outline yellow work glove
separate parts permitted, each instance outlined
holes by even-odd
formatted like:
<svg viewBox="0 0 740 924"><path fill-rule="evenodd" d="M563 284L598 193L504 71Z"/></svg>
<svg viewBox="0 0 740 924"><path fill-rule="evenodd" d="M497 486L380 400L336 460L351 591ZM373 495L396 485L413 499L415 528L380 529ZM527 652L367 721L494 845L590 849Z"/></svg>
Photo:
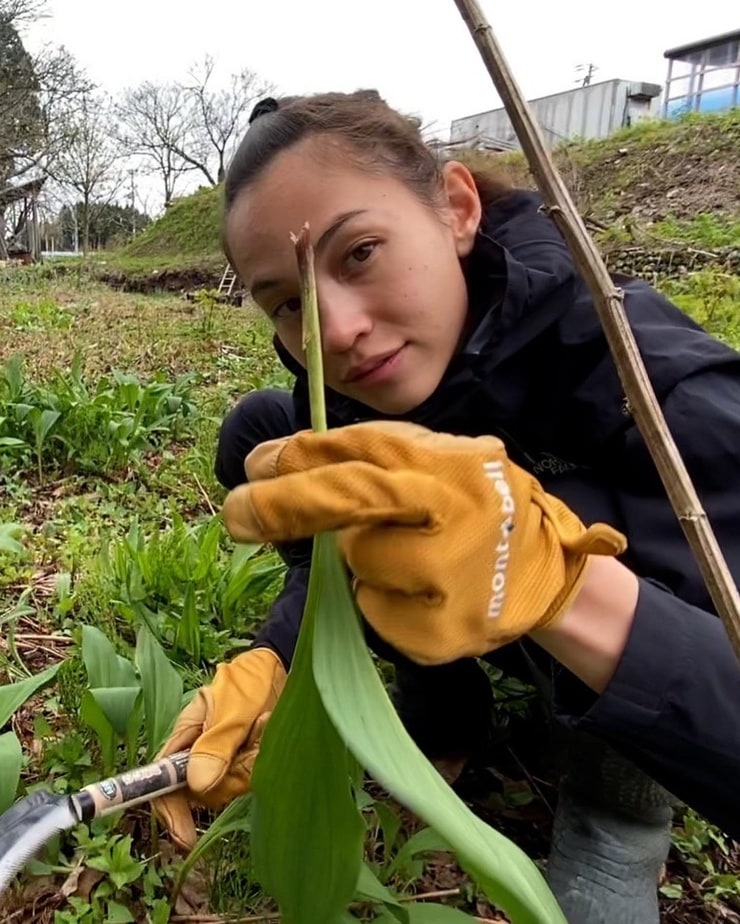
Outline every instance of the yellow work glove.
<svg viewBox="0 0 740 924"><path fill-rule="evenodd" d="M200 689L192 701L181 713L168 740L157 757L162 757L187 748L191 749L187 772L187 788L162 797L153 803L154 811L180 847L190 850L196 842L196 832L190 809L192 801L216 810L248 790L264 727L286 682L286 672L279 657L271 649L259 648L242 653L230 662L219 665L211 684Z"/></svg>
<svg viewBox="0 0 740 924"><path fill-rule="evenodd" d="M339 530L341 548L354 577L355 594L361 611L380 636L405 655L421 664L436 664L470 656L480 656L533 630L553 623L564 612L582 584L588 554L617 555L625 549L625 538L608 525L596 524L587 529L565 503L545 493L538 481L508 459L503 442L493 437L471 438L431 432L417 425L400 422L361 423L320 434L306 432L260 445L244 463L250 483L236 488L227 496L222 513L228 530L237 542L297 540L324 531Z"/></svg>

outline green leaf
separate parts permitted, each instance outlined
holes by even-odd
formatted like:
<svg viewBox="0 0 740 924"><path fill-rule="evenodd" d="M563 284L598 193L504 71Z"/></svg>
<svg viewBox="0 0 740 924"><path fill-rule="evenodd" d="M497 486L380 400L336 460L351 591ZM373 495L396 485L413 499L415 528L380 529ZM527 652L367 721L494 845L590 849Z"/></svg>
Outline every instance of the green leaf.
<svg viewBox="0 0 740 924"><path fill-rule="evenodd" d="M36 675L27 679L0 687L0 728L4 726L17 709L31 696L43 686L54 678L60 665L56 664Z"/></svg>
<svg viewBox="0 0 740 924"><path fill-rule="evenodd" d="M147 741L147 754L150 759L159 751L180 711L183 692L182 678L167 657L163 649L148 629L142 625L137 637L136 663L140 676L144 699L144 719Z"/></svg>
<svg viewBox="0 0 740 924"><path fill-rule="evenodd" d="M113 687L139 686L139 682L136 676L133 666L129 660L117 654L112 644L98 628L90 625L82 625L82 656L86 669L90 688L98 689Z"/></svg>
<svg viewBox="0 0 740 924"><path fill-rule="evenodd" d="M460 865L478 882L492 902L504 910L515 924L565 924L564 916L538 868L517 846L476 817L450 788L409 737L389 699L368 652L354 604L345 567L339 557L334 536L324 535L315 538L311 573L316 575L315 600L320 601L312 628L313 669L322 700L338 732L364 769L385 789L433 828L455 850ZM312 611L308 602L306 616Z"/></svg>
<svg viewBox="0 0 740 924"><path fill-rule="evenodd" d="M107 905L107 914L105 920L107 924L134 924L136 919L126 907L119 903L113 900L108 900Z"/></svg>
<svg viewBox="0 0 740 924"><path fill-rule="evenodd" d="M168 900L164 899L155 899L151 904L149 916L149 924L169 924L172 909Z"/></svg>
<svg viewBox="0 0 740 924"><path fill-rule="evenodd" d="M194 662L199 662L201 654L201 635L200 622L196 605L194 585L188 582L184 597L182 613L177 625L176 636L176 647L186 652Z"/></svg>
<svg viewBox="0 0 740 924"><path fill-rule="evenodd" d="M432 828L424 828L410 837L399 850L388 869L384 871L386 879L390 879L396 871L404 869L418 854L426 852L450 852L450 847Z"/></svg>
<svg viewBox="0 0 740 924"><path fill-rule="evenodd" d="M352 900L359 878L362 860L364 825L353 798L352 781L358 769L328 718L314 681L311 662L313 616L319 603L318 591L320 568L312 569L303 624L288 683L267 725L251 782L254 796L252 848L259 882L277 901L286 920L294 924L334 924Z"/></svg>
<svg viewBox="0 0 740 924"><path fill-rule="evenodd" d="M16 555L22 554L24 550L22 543L17 540L26 532L22 525L14 523L2 523L0 526L0 552L3 552Z"/></svg>
<svg viewBox="0 0 740 924"><path fill-rule="evenodd" d="M392 915L391 920L405 924L409 924L409 917L407 909L400 903L389 889L382 884L367 864L363 863L361 867L355 895L357 900L368 900L385 905L387 909Z"/></svg>
<svg viewBox="0 0 740 924"><path fill-rule="evenodd" d="M3 770L0 774L0 814L8 809L14 803L22 766L22 750L19 740L13 732L8 732L0 736L0 766Z"/></svg>
<svg viewBox="0 0 740 924"><path fill-rule="evenodd" d="M33 426L35 436L37 441L37 445L41 445L51 429L61 416L59 412L47 409L44 409L38 416L34 415Z"/></svg>
<svg viewBox="0 0 740 924"><path fill-rule="evenodd" d="M141 691L139 685L127 687L92 688L88 691L97 703L105 717L118 737L122 739L126 737L132 714Z"/></svg>
<svg viewBox="0 0 740 924"><path fill-rule="evenodd" d="M84 693L80 706L80 718L96 733L100 746L104 773L109 774L113 772L115 757L115 750L116 738L114 729L90 690Z"/></svg>
<svg viewBox="0 0 740 924"><path fill-rule="evenodd" d="M401 818L391 807L379 801L374 804L373 809L378 819L382 833L384 856L387 861L392 855L402 824Z"/></svg>

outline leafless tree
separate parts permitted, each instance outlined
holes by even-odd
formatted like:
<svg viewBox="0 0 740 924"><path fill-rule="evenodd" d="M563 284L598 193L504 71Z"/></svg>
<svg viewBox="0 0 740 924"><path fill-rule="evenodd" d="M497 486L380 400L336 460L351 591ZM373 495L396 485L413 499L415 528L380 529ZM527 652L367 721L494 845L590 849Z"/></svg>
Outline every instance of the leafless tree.
<svg viewBox="0 0 740 924"><path fill-rule="evenodd" d="M226 86L218 87L214 78L216 67L213 57L206 55L203 60L191 68L188 83L183 87L187 94L191 111L191 128L188 139L190 145L180 152L181 156L202 172L212 186L224 179L227 157L240 138L247 126L248 116L257 98L275 91L272 86L259 78L256 73L246 68L230 76Z"/></svg>
<svg viewBox="0 0 740 924"><path fill-rule="evenodd" d="M121 151L113 136L111 112L105 100L92 94L87 94L70 122L67 148L58 155L50 171L54 181L78 194L80 206L80 226L82 249L85 254L89 251L91 213L95 205L111 203L123 183L121 174L116 168L121 159Z"/></svg>
<svg viewBox="0 0 740 924"><path fill-rule="evenodd" d="M125 150L129 155L143 158L150 171L158 175L163 183L165 209L171 203L178 180L183 174L196 168L181 152L187 147L192 127L187 95L184 89L177 85L166 85L146 82L137 87L126 90L115 109L119 123L119 136Z"/></svg>

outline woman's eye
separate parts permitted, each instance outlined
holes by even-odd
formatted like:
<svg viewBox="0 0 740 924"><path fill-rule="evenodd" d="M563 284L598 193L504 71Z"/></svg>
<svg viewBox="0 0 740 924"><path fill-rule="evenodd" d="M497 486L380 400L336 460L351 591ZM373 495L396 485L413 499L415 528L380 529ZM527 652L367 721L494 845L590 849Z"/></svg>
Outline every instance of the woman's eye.
<svg viewBox="0 0 740 924"><path fill-rule="evenodd" d="M350 265L360 263L366 262L372 254L378 244L372 240L361 244L354 248L348 255L347 261Z"/></svg>
<svg viewBox="0 0 740 924"><path fill-rule="evenodd" d="M271 319L285 319L300 313L301 309L301 298L292 298L280 303L271 313Z"/></svg>

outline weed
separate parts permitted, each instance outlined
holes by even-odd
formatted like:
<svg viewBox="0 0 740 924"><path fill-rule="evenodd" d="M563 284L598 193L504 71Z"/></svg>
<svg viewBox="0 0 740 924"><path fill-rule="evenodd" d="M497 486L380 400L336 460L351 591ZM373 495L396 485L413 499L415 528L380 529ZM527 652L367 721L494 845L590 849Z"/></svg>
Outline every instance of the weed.
<svg viewBox="0 0 740 924"><path fill-rule="evenodd" d="M715 270L703 270L664 284L661 288L673 301L713 335L734 347L740 346L740 318L737 311L737 306L740 299L740 277L730 273L719 272Z"/></svg>
<svg viewBox="0 0 740 924"><path fill-rule="evenodd" d="M110 592L121 615L135 627L144 625L184 664L210 663L219 658L227 645L242 644L284 573L284 566L277 553L264 553L256 546L241 546L227 551L220 518L214 516L194 524L186 524L178 514L174 514L171 526L166 530L144 535L137 520L133 522L126 538L105 551L101 564L104 573L110 575Z"/></svg>
<svg viewBox="0 0 740 924"><path fill-rule="evenodd" d="M48 470L71 472L75 470L111 473L134 461L146 452L180 439L187 434L190 420L195 417L195 407L191 399L192 377L181 376L173 384L157 379L142 384L134 375L114 372L90 386L82 373L81 357L77 354L68 372L57 372L51 384L41 384L27 379L20 356L13 356L0 372L0 439L13 465L26 463L33 457L40 483Z"/></svg>

